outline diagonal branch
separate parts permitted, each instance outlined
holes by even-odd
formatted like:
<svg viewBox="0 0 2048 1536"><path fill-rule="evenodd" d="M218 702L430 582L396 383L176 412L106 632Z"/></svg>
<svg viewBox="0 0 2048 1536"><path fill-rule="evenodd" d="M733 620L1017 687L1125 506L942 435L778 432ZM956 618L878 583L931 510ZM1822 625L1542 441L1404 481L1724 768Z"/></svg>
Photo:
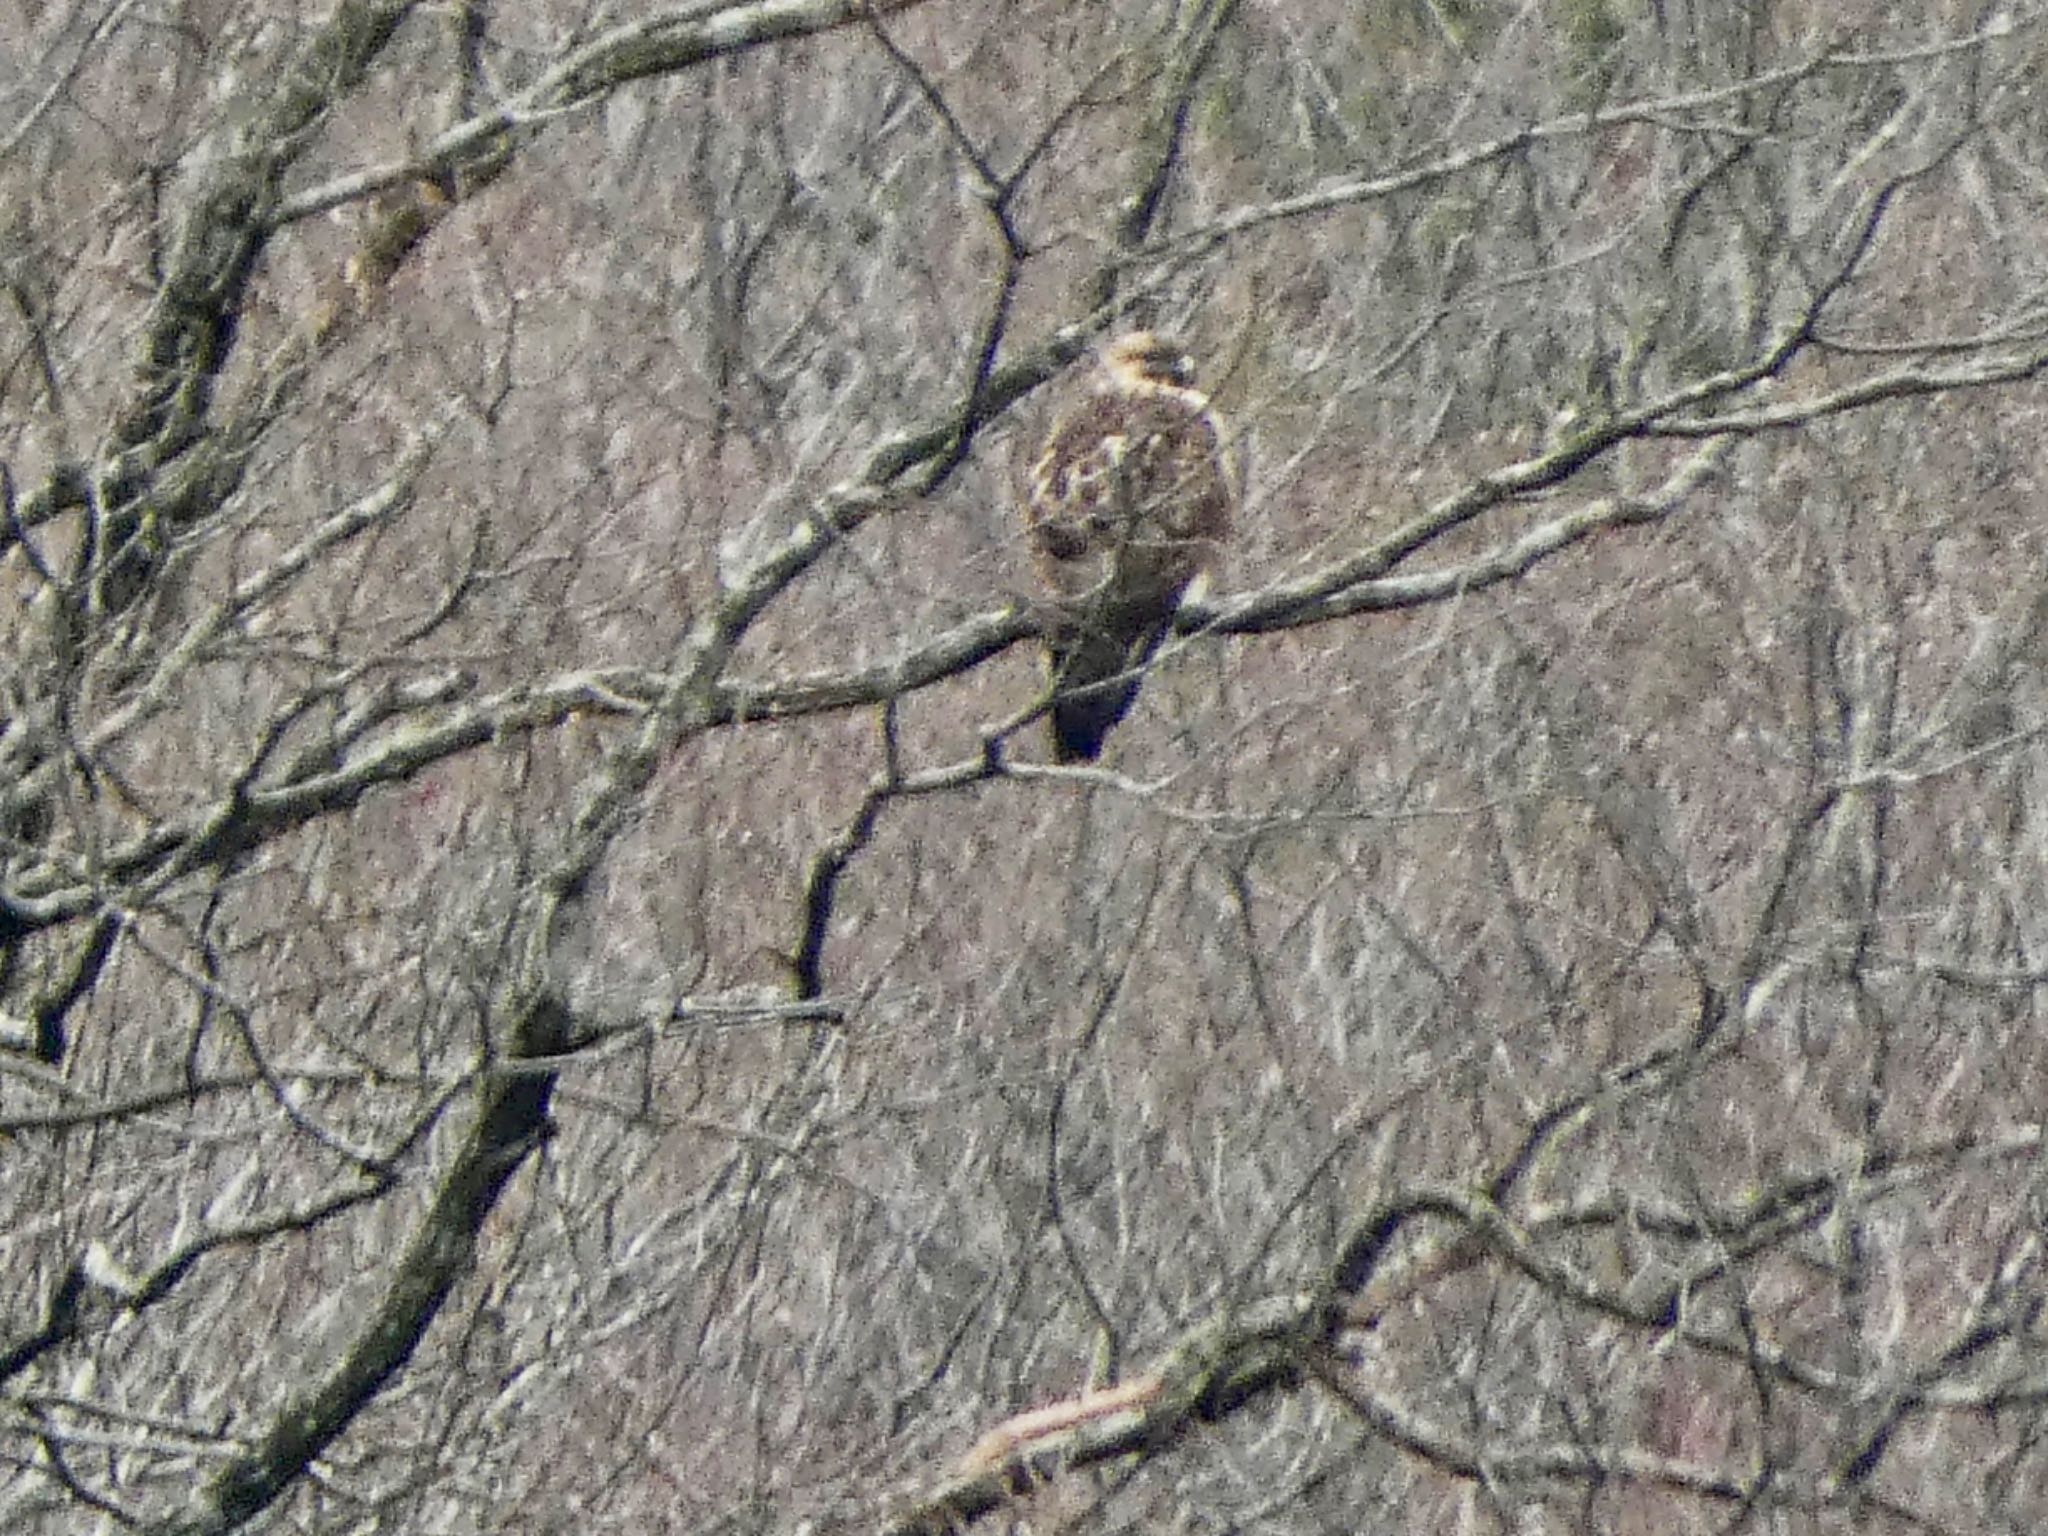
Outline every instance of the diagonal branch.
<svg viewBox="0 0 2048 1536"><path fill-rule="evenodd" d="M1121 1385L1013 1417L989 1433L942 1479L877 1525L882 1536L926 1536L954 1530L999 1510L1040 1482L1070 1470L1102 1465L1131 1455L1153 1456L1176 1446L1201 1424L1220 1421L1267 1394L1297 1386L1318 1314L1307 1296L1272 1297L1190 1328L1147 1372Z"/></svg>

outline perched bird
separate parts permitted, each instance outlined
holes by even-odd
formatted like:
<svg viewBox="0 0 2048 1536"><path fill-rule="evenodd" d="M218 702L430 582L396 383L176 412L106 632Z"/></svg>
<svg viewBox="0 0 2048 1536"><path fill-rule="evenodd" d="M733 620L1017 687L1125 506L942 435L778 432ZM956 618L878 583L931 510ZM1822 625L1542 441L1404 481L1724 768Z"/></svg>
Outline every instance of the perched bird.
<svg viewBox="0 0 2048 1536"><path fill-rule="evenodd" d="M1047 639L1047 665L1054 692L1050 728L1059 762L1094 760L1106 736L1132 707L1146 663L1168 633L1181 597L1195 576L1214 561L1231 526L1234 479L1222 428L1205 395L1193 387L1193 363L1178 346L1150 331L1126 333L1104 349L1101 386L1057 420L1031 473L1025 515L1041 575L1061 606Z"/></svg>

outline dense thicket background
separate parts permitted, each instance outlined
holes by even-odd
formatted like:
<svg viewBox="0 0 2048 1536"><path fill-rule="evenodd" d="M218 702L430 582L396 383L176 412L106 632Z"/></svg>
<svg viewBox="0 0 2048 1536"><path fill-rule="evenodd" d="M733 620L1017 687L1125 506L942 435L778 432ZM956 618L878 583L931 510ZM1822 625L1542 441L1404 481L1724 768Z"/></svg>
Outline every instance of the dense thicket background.
<svg viewBox="0 0 2048 1536"><path fill-rule="evenodd" d="M906 1527L1285 1532L2038 1531L2048 1519L2042 1107L2048 1095L2041 384L2048 357L2048 6L1648 0L712 0L680 5L48 0L0 16L0 1274L0 1521L11 1531L828 1531ZM1142 323L1184 336L1238 437L1245 496L1238 537L1096 771L1048 769L1019 473L1100 338ZM1130 1407L978 1462L962 1454L1011 1415L1123 1381Z"/></svg>

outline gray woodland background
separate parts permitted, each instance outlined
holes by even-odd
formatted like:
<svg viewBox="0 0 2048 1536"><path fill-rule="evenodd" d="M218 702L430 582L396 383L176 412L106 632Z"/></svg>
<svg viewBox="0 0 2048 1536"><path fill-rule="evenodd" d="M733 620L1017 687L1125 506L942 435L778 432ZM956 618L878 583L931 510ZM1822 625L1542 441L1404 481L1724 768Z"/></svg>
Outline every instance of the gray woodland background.
<svg viewBox="0 0 2048 1536"><path fill-rule="evenodd" d="M2048 5L1787 0L705 0L689 5L22 0L0 31L0 1524L10 1531L2036 1532L2048 1521L2048 1101L2042 375L2048 359ZM1099 339L1140 323L1185 337L1239 440L1245 504L1230 554L1095 770L1049 769L1019 472Z"/></svg>

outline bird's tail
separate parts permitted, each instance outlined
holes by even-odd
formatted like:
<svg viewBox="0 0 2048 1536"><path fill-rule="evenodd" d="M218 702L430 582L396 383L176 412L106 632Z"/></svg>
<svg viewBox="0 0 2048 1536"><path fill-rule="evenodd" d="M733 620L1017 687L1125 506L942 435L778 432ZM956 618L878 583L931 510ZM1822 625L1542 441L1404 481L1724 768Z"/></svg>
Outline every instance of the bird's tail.
<svg viewBox="0 0 2048 1536"><path fill-rule="evenodd" d="M1100 755L1107 734L1130 711L1142 682L1142 668L1163 640L1170 626L1153 616L1141 624L1106 622L1101 615L1083 623L1056 643L1050 656L1054 695L1050 720L1055 758L1062 763L1094 760Z"/></svg>

